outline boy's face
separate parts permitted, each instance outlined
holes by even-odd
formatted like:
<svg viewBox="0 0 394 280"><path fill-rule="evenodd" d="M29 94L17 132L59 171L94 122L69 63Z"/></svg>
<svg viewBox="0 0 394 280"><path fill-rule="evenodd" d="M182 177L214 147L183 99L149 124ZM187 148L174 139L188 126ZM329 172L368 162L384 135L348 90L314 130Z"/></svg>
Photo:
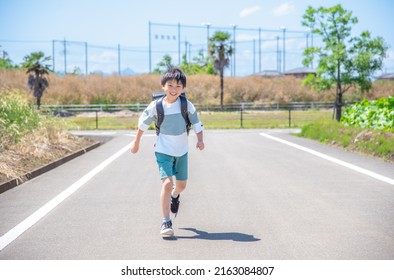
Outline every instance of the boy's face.
<svg viewBox="0 0 394 280"><path fill-rule="evenodd" d="M182 83L180 82L178 83L176 79L167 81L163 87L163 91L165 92L166 96L166 102L171 103L175 102L182 92L184 88Z"/></svg>

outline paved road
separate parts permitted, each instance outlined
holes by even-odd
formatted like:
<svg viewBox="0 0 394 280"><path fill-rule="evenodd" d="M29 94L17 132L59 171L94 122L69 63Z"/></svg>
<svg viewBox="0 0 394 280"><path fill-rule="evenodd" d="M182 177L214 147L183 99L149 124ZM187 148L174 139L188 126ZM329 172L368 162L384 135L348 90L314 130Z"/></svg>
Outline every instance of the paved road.
<svg viewBox="0 0 394 280"><path fill-rule="evenodd" d="M100 147L18 187L0 194L0 242L4 247L0 253L0 259L230 259L394 259L394 165L378 160L357 155L308 140L292 136L285 130L239 130L235 131L205 131L206 148L202 153L192 148L190 152L190 179L187 190L182 196L180 212L174 221L175 237L165 241L159 234L161 216L159 203L160 183L153 153L154 134L144 136L139 154L120 151L133 139L129 131L103 132L114 138ZM190 135L190 145L194 148L195 136ZM57 196L57 204L46 204ZM290 146L291 142L300 146ZM311 150L301 150L302 146ZM27 228L21 230L21 224Z"/></svg>

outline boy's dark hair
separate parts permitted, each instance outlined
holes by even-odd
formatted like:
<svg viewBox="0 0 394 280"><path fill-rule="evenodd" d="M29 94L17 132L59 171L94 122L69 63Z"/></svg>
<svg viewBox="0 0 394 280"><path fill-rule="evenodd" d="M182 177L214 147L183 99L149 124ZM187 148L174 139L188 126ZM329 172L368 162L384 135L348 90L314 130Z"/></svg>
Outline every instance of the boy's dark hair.
<svg viewBox="0 0 394 280"><path fill-rule="evenodd" d="M186 85L186 76L184 72L178 68L174 67L170 67L163 75L161 81L161 85L164 86L167 81L172 80L176 80L177 82L182 84L185 89Z"/></svg>

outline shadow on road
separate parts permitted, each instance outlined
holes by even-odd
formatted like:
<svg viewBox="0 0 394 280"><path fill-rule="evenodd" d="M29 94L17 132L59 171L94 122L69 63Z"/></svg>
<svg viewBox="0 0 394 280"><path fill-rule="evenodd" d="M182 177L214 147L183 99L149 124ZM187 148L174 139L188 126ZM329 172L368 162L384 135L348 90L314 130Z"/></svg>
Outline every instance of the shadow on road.
<svg viewBox="0 0 394 280"><path fill-rule="evenodd" d="M252 235L244 234L245 233L231 232L215 233L211 233L193 228L180 228L181 230L185 230L190 231L196 233L196 235L192 236L180 236L180 235L169 237L164 239L168 240L187 239L195 239L216 240L230 240L240 242L251 242L260 241L260 239L256 238Z"/></svg>

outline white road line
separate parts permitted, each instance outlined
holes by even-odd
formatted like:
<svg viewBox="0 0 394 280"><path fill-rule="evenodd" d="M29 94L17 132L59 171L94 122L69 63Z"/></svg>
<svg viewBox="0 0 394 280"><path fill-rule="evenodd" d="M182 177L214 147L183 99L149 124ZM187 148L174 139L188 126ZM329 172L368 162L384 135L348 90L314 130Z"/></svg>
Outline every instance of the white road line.
<svg viewBox="0 0 394 280"><path fill-rule="evenodd" d="M125 152L131 148L131 144L129 144L123 148L104 161L77 181L70 186L65 190L43 206L31 215L9 231L7 233L0 237L0 251L4 249L8 245L21 235L24 232L36 223L67 198L81 187L115 160Z"/></svg>
<svg viewBox="0 0 394 280"><path fill-rule="evenodd" d="M314 155L324 159L330 161L358 172L374 178L392 185L394 185L394 179L392 179L368 170L346 162L332 157L297 144L275 137L265 133L260 133L261 136L274 140L293 147L303 151Z"/></svg>
<svg viewBox="0 0 394 280"><path fill-rule="evenodd" d="M116 135L116 132L112 131L81 131L73 131L73 134L78 135L86 135L99 136Z"/></svg>
<svg viewBox="0 0 394 280"><path fill-rule="evenodd" d="M144 134L141 136L146 137L156 137L156 134ZM127 133L123 135L135 137L137 135L134 133Z"/></svg>

